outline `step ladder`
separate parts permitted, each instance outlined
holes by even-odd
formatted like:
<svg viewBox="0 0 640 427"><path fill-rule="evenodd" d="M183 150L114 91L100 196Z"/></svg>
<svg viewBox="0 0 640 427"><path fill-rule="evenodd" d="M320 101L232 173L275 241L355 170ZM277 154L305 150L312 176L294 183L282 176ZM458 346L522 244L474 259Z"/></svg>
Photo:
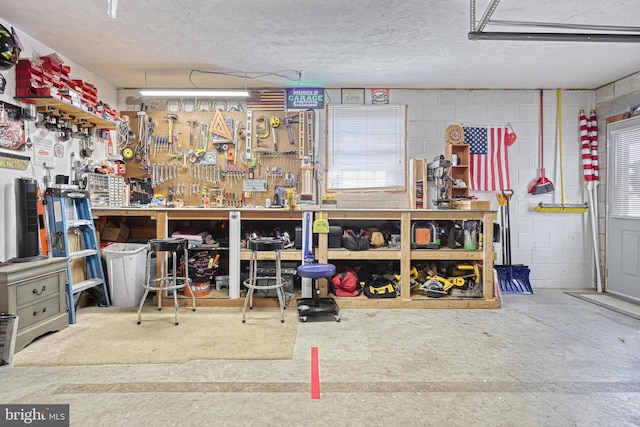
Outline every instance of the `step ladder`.
<svg viewBox="0 0 640 427"><path fill-rule="evenodd" d="M102 265L95 227L91 211L89 194L88 190L48 188L45 193L45 200L48 218L51 249L51 256L56 257L67 257L67 281L66 286L67 306L70 324L76 323L76 307L82 291L96 287L101 290L103 302L106 306L110 305L109 297ZM78 259L85 259L85 280L74 283L71 269L72 261ZM69 241L69 234L74 232L79 233L81 242L81 249L73 251Z"/></svg>

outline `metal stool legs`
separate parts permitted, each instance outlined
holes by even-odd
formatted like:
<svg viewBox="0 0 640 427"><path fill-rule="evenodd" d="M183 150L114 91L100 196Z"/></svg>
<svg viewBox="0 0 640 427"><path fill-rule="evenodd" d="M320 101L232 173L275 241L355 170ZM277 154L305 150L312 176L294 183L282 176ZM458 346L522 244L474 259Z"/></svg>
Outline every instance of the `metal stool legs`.
<svg viewBox="0 0 640 427"><path fill-rule="evenodd" d="M186 239L179 239L170 238L166 239L153 239L149 241L146 265L145 278L145 291L139 304L137 324L141 324L141 315L143 306L150 291L158 292L158 310L162 310L162 292L173 290L174 308L174 324L178 326L178 310L179 306L178 301L177 291L188 286L191 291L192 307L192 311L196 311L195 295L188 274L188 245ZM151 280L151 262L153 254L163 254L163 259L166 252L172 253L172 272L165 271L165 259L161 260L160 277ZM182 252L185 265L184 276L177 276L178 258Z"/></svg>
<svg viewBox="0 0 640 427"><path fill-rule="evenodd" d="M247 290L243 306L242 318L242 322L245 323L247 305L251 310L253 307L253 294L256 289L264 290L275 289L279 302L281 317L281 323L284 323L284 311L286 307L286 301L284 291L285 282L282 278L281 269L281 259L280 250L283 244L282 240L261 238L249 241L249 247L252 251L249 263L249 277L243 283ZM275 251L275 276L258 276L258 261L257 257L258 251ZM259 283L259 279L266 281L266 284ZM268 284L271 279L275 283Z"/></svg>

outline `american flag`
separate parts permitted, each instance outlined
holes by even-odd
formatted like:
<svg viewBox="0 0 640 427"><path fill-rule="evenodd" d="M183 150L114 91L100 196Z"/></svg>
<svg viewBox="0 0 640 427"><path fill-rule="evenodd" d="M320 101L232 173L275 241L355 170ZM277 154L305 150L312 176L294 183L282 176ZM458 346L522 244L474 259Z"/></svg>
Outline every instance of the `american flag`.
<svg viewBox="0 0 640 427"><path fill-rule="evenodd" d="M470 189L478 191L498 191L511 189L509 174L508 153L508 145L505 141L505 136L508 129L505 127L464 127L465 143L470 145Z"/></svg>

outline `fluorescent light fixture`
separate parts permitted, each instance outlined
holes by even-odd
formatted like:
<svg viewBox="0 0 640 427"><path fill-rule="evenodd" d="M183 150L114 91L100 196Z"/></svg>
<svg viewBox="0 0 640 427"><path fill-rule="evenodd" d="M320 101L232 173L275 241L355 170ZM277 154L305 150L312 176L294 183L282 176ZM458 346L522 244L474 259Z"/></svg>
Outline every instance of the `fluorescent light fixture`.
<svg viewBox="0 0 640 427"><path fill-rule="evenodd" d="M228 90L206 89L141 89L139 93L143 96L176 97L248 97L250 96L247 90Z"/></svg>

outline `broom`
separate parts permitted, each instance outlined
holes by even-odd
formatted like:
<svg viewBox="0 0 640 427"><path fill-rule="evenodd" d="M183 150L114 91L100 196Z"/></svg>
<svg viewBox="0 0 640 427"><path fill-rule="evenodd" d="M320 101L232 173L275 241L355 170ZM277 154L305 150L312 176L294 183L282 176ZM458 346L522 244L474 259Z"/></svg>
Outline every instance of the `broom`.
<svg viewBox="0 0 640 427"><path fill-rule="evenodd" d="M587 212L588 207L588 203L580 204L565 204L565 195L563 165L563 149L562 126L562 112L561 89L557 89L557 115L558 137L560 164L561 190L561 204L544 204L541 202L533 208L538 212L565 213L582 213Z"/></svg>
<svg viewBox="0 0 640 427"><path fill-rule="evenodd" d="M540 93L540 147L539 151L540 159L539 164L540 162L539 174L537 178L528 186L528 193L536 195L553 192L555 188L552 182L545 176L544 159L544 134L543 127L544 129L543 114L543 91L541 88Z"/></svg>

